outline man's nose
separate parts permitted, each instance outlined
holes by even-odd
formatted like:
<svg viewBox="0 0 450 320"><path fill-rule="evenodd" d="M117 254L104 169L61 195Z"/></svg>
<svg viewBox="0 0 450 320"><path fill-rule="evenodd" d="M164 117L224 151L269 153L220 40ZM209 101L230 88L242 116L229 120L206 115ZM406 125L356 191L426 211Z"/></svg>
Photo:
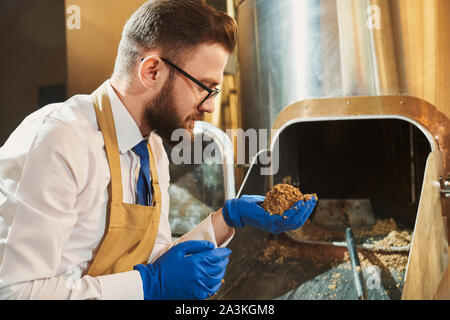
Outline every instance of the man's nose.
<svg viewBox="0 0 450 320"><path fill-rule="evenodd" d="M207 99L207 100L203 102L199 109L204 112L213 113L215 108L214 99Z"/></svg>

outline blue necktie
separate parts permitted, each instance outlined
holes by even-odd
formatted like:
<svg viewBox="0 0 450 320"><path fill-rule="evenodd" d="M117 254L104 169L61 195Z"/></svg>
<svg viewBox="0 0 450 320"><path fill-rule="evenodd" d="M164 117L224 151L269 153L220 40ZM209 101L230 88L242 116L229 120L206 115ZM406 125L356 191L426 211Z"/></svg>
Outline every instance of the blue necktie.
<svg viewBox="0 0 450 320"><path fill-rule="evenodd" d="M147 141L143 140L137 145L132 149L140 158L140 168L137 186L138 203L141 205L149 206L149 202L151 205L151 181L149 165L149 155L147 147Z"/></svg>

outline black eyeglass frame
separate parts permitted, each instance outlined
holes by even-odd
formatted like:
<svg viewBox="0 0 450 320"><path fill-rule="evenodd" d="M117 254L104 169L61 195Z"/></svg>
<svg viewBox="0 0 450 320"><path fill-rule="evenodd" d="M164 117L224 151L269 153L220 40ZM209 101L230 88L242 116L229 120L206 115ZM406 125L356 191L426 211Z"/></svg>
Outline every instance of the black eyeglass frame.
<svg viewBox="0 0 450 320"><path fill-rule="evenodd" d="M203 89L208 92L208 95L204 98L200 104L201 105L206 101L211 98L213 99L214 98L220 93L220 89L217 88L211 89L195 78L169 60L165 58L161 57L161 60L168 64L179 72L186 77L195 83ZM142 58L141 61L142 62L145 58Z"/></svg>

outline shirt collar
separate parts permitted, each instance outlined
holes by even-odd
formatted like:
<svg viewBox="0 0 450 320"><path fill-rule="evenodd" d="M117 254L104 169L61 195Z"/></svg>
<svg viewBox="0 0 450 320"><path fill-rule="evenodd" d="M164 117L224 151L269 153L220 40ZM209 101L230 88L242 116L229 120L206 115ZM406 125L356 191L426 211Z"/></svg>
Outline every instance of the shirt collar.
<svg viewBox="0 0 450 320"><path fill-rule="evenodd" d="M115 124L118 146L120 152L125 153L130 150L144 139L148 140L148 137L144 138L141 133L139 127L115 92L111 85L110 80L109 79L106 84L110 101L112 111Z"/></svg>

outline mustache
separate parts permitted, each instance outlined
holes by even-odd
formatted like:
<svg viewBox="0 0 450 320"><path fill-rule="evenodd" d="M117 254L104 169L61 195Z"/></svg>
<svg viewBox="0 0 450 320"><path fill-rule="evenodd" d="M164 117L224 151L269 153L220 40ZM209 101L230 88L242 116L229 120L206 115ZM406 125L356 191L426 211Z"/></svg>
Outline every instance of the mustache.
<svg viewBox="0 0 450 320"><path fill-rule="evenodd" d="M186 122L191 120L196 121L204 121L205 117L205 113L203 112L201 113L194 113L190 115L186 118Z"/></svg>

